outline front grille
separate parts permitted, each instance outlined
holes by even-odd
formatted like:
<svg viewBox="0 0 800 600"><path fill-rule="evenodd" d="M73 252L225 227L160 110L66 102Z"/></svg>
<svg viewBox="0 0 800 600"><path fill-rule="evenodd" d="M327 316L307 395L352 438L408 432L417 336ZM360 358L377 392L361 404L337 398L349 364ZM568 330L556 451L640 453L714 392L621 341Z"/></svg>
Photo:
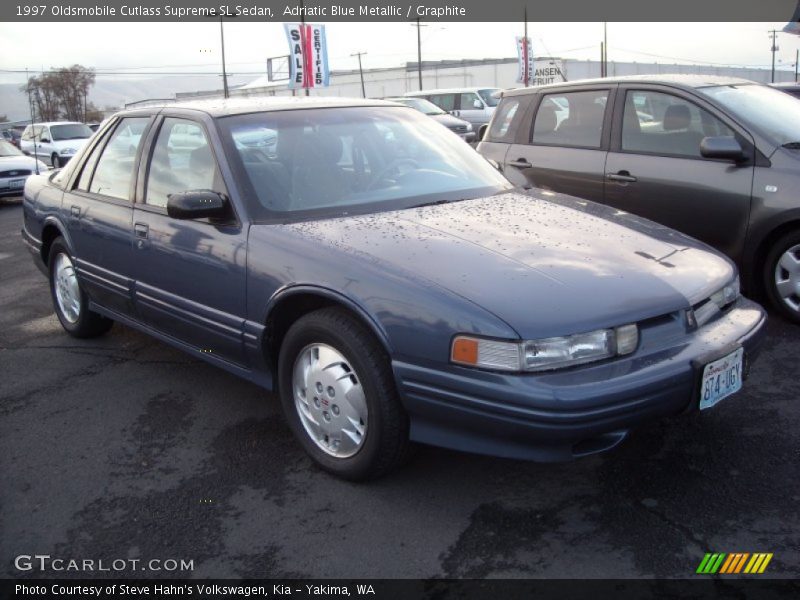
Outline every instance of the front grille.
<svg viewBox="0 0 800 600"><path fill-rule="evenodd" d="M31 174L31 170L26 170L19 169L13 170L0 171L0 178L23 177Z"/></svg>
<svg viewBox="0 0 800 600"><path fill-rule="evenodd" d="M453 125L448 127L454 132L457 133L466 133L467 131L467 126L465 125Z"/></svg>

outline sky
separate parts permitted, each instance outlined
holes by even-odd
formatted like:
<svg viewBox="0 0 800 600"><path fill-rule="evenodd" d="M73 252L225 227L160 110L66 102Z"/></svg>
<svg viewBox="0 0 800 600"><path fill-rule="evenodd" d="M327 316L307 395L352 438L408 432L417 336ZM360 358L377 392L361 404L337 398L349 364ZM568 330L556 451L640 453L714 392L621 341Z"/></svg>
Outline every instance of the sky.
<svg viewBox="0 0 800 600"><path fill-rule="evenodd" d="M0 83L24 83L25 74L3 72L11 70L42 70L76 63L97 69L98 77L145 77L153 73L220 72L220 47L219 22L203 23L0 23ZM669 63L690 63L758 66L769 68L771 59L769 29L778 29L777 67L793 69L800 37L779 32L786 23L608 23L609 60ZM357 68L357 59L350 54L361 51L364 68L393 66L416 60L416 29L409 23L329 23L327 29L330 68L335 69ZM422 31L423 60L508 57L515 55L514 36L522 34L522 23L442 23L429 23ZM285 55L288 49L281 23L225 21L225 56L229 72L258 76L265 72L266 57ZM581 59L597 59L603 34L603 23L529 23L529 35L533 40L534 54Z"/></svg>

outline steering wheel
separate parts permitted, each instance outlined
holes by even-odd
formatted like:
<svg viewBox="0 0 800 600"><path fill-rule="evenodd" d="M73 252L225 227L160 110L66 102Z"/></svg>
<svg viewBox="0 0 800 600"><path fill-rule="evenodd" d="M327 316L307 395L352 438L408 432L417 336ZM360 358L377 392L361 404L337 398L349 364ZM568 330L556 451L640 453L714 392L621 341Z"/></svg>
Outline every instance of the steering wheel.
<svg viewBox="0 0 800 600"><path fill-rule="evenodd" d="M397 169L401 164L408 164L415 168L419 168L419 163L415 159L408 157L400 157L392 160L389 164L374 175L366 185L365 190L370 190L374 189L377 183L384 180L385 177Z"/></svg>

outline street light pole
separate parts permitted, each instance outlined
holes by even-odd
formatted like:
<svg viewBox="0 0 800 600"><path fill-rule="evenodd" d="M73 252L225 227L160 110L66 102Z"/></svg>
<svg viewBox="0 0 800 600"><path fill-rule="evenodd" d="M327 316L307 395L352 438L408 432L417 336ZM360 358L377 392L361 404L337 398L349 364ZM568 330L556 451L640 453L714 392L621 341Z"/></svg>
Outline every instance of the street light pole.
<svg viewBox="0 0 800 600"><path fill-rule="evenodd" d="M772 39L771 51L772 55L771 78L771 82L774 83L775 81L775 56L778 49L776 44L776 40L777 30L771 30L770 35Z"/></svg>
<svg viewBox="0 0 800 600"><path fill-rule="evenodd" d="M362 94L362 98L366 98L364 77L362 65L361 56L367 54L366 52L357 52L350 55L351 56L357 56L358 58L359 69L361 85Z"/></svg>

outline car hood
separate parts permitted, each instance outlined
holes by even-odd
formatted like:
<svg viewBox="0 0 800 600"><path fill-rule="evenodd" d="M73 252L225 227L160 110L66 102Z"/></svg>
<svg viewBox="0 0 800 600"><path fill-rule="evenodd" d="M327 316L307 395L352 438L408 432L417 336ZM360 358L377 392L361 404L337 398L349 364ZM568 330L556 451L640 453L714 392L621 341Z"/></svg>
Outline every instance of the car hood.
<svg viewBox="0 0 800 600"><path fill-rule="evenodd" d="M441 124L449 128L450 127L459 126L468 124L468 122L461 119L455 117L449 114L436 114L432 115L427 115L432 118Z"/></svg>
<svg viewBox="0 0 800 600"><path fill-rule="evenodd" d="M733 278L735 269L730 261L701 243L655 223L601 205L558 194L538 191L530 193L506 193L490 197L385 213L302 223L291 226L304 235L329 245L332 252L342 252L381 262L386 271L402 270L405 277L424 279L467 299L502 319L524 338L557 336L624 324L674 312L706 298Z"/></svg>
<svg viewBox="0 0 800 600"><path fill-rule="evenodd" d="M26 156L10 156L6 157L0 157L0 171L19 170L30 170L35 171L36 167L36 162L32 157ZM43 163L39 162L40 169L46 168Z"/></svg>

